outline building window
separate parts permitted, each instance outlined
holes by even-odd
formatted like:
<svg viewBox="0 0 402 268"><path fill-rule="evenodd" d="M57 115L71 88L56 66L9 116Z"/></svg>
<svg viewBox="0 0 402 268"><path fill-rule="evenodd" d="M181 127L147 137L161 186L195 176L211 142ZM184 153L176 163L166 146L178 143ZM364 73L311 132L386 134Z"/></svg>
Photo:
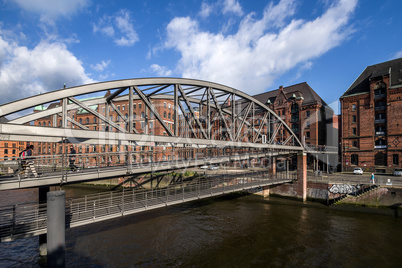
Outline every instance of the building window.
<svg viewBox="0 0 402 268"><path fill-rule="evenodd" d="M134 102L133 107L133 109L136 109L136 104Z"/></svg>
<svg viewBox="0 0 402 268"><path fill-rule="evenodd" d="M4 149L4 154L8 154L8 149Z"/></svg>
<svg viewBox="0 0 402 268"><path fill-rule="evenodd" d="M353 142L352 140L352 145L353 147L357 147L357 141L355 139Z"/></svg>
<svg viewBox="0 0 402 268"><path fill-rule="evenodd" d="M164 113L164 116L162 117L166 118L167 116L166 110Z"/></svg>
<svg viewBox="0 0 402 268"><path fill-rule="evenodd" d="M120 112L120 105L118 105L117 108Z"/></svg>
<svg viewBox="0 0 402 268"><path fill-rule="evenodd" d="M307 118L310 117L310 111L306 111L306 116Z"/></svg>
<svg viewBox="0 0 402 268"><path fill-rule="evenodd" d="M353 135L357 135L357 129L356 128L352 128L352 133Z"/></svg>
<svg viewBox="0 0 402 268"><path fill-rule="evenodd" d="M299 111L299 107L297 103L293 103L291 107L291 113L298 113Z"/></svg>
<svg viewBox="0 0 402 268"><path fill-rule="evenodd" d="M82 123L82 119L80 117L79 122L81 125Z"/></svg>
<svg viewBox="0 0 402 268"><path fill-rule="evenodd" d="M145 113L143 111L141 114L141 118L145 118Z"/></svg>
<svg viewBox="0 0 402 268"><path fill-rule="evenodd" d="M356 111L356 104L352 104L352 111Z"/></svg>
<svg viewBox="0 0 402 268"><path fill-rule="evenodd" d="M89 124L89 118L87 116L86 120L86 124Z"/></svg>
<svg viewBox="0 0 402 268"><path fill-rule="evenodd" d="M171 109L171 104L169 102L168 108Z"/></svg>
<svg viewBox="0 0 402 268"><path fill-rule="evenodd" d="M375 155L375 165L384 166L388 165L385 163L387 163L386 158L386 154L385 154L381 152L380 152Z"/></svg>
<svg viewBox="0 0 402 268"><path fill-rule="evenodd" d="M136 119L137 116L135 112L133 115L133 119Z"/></svg>
<svg viewBox="0 0 402 268"><path fill-rule="evenodd" d="M310 137L310 132L308 132L310 131L306 132L306 138L309 139Z"/></svg>
<svg viewBox="0 0 402 268"><path fill-rule="evenodd" d="M168 113L168 119L171 119L171 115L172 114Z"/></svg>
<svg viewBox="0 0 402 268"><path fill-rule="evenodd" d="M168 107L167 106L167 103L165 101L164 103L164 108Z"/></svg>
<svg viewBox="0 0 402 268"><path fill-rule="evenodd" d="M358 116L354 115L352 117L352 123L356 123L357 119L357 117Z"/></svg>
<svg viewBox="0 0 402 268"><path fill-rule="evenodd" d="M139 106L139 109L141 109L142 105L140 102L138 106Z"/></svg>
<svg viewBox="0 0 402 268"><path fill-rule="evenodd" d="M95 116L93 121L96 125L97 121L97 118Z"/></svg>
<svg viewBox="0 0 402 268"><path fill-rule="evenodd" d="M351 157L351 164L354 165L358 165L358 155L356 154L352 154Z"/></svg>
<svg viewBox="0 0 402 268"><path fill-rule="evenodd" d="M399 165L399 155L397 154L393 154L393 164L395 165Z"/></svg>

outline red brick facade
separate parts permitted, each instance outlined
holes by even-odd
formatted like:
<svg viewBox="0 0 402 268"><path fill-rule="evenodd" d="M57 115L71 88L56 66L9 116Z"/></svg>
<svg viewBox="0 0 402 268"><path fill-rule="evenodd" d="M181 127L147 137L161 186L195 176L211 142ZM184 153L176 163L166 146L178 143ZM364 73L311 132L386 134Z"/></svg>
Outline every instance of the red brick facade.
<svg viewBox="0 0 402 268"><path fill-rule="evenodd" d="M402 152L402 85L397 82L401 79L392 78L392 67L402 69L402 59L389 62L367 67L361 76L367 76L366 79L358 77L357 81L360 82L358 86L354 84L341 98L342 128L342 162L343 170L350 171L355 167L360 167L367 171L386 172L390 172L395 168L401 168Z"/></svg>

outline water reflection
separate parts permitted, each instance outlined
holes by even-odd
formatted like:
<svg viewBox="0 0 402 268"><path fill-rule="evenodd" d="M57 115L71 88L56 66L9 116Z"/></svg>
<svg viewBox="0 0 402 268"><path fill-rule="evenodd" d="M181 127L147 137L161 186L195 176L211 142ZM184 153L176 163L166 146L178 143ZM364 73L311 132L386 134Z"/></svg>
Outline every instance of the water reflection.
<svg viewBox="0 0 402 268"><path fill-rule="evenodd" d="M402 239L401 219L381 215L333 210L319 204L301 202L271 197L267 200L246 196L229 196L183 204L75 228L66 230L67 267L158 267L162 266L185 267L248 267L253 266L268 267L299 266L354 267L399 266L402 261L399 250ZM25 264L7 262L0 259L0 267L16 267L35 266L37 255L37 238L30 238L0 244L0 258L12 258ZM68 193L69 197L76 193Z"/></svg>

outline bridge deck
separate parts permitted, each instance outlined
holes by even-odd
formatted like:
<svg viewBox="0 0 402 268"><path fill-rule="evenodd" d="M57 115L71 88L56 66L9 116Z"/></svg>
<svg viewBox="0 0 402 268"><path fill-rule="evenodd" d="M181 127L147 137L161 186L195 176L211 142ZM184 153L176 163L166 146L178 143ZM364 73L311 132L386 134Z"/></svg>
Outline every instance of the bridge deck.
<svg viewBox="0 0 402 268"><path fill-rule="evenodd" d="M215 196L248 189L291 182L291 178L276 176L275 177L269 176L267 172L255 172L253 173L248 173L219 176L207 178L199 178L176 185L172 185L166 188L146 190L132 189L126 189L119 191L89 195L82 198L72 199L66 201L66 228L71 228L105 220L111 219L144 211ZM46 233L47 227L47 217L46 204L35 204L31 205L17 205L0 208L0 237L1 241L8 241L20 238L34 236Z"/></svg>
<svg viewBox="0 0 402 268"><path fill-rule="evenodd" d="M262 152L246 153L231 155L222 155L211 157L202 157L168 161L135 163L132 162L133 156L127 156L127 152L115 153L89 154L85 154L77 155L76 163L80 168L79 172L70 173L68 163L62 166L62 163L67 161L66 156L55 156L36 158L35 161L36 171L40 174L40 178L35 178L30 171L28 177L24 178L24 174L16 176L14 170L18 167L14 161L7 166L11 172L0 177L0 190L5 190L56 185L114 178L146 173L195 167L205 165L215 165L226 162L262 158L270 156L285 154L289 154L289 151L277 151L275 152ZM97 158L95 166L86 165L89 158ZM101 163L98 158L110 159L114 159L112 163ZM81 165L78 165L79 157L83 160ZM115 161L120 156L121 161ZM51 163L59 163L54 165Z"/></svg>

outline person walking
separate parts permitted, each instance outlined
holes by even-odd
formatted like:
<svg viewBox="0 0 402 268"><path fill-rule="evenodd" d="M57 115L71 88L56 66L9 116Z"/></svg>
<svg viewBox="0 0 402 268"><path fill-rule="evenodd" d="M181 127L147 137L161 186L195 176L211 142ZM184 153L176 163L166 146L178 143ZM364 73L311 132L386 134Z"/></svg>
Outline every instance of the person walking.
<svg viewBox="0 0 402 268"><path fill-rule="evenodd" d="M77 171L78 172L79 170L79 168L75 165L76 155L76 150L75 150L73 145L70 145L69 163L70 171L73 172Z"/></svg>
<svg viewBox="0 0 402 268"><path fill-rule="evenodd" d="M375 184L375 177L373 172L371 175L371 179L370 180L372 184Z"/></svg>
<svg viewBox="0 0 402 268"><path fill-rule="evenodd" d="M35 168L34 163L33 151L34 147L33 145L29 145L26 151L26 164L25 173L25 177L28 177L29 173L29 169L33 175L36 179L37 178L39 177L37 173Z"/></svg>

